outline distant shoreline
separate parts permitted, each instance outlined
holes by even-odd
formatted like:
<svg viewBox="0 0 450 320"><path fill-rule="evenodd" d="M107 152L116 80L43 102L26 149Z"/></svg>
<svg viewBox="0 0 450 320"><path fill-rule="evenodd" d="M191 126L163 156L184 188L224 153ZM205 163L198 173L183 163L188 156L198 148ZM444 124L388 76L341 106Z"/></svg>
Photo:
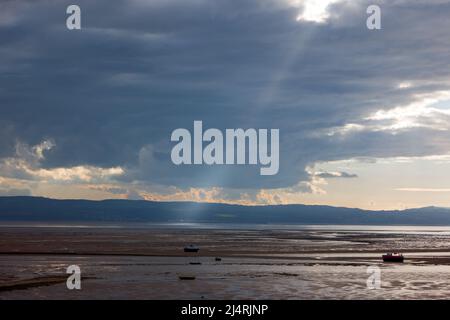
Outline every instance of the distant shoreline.
<svg viewBox="0 0 450 320"><path fill-rule="evenodd" d="M136 223L127 223L91 222L87 223L79 222L46 222L8 221L6 222L0 221L0 228L25 228L86 229L130 229L181 230L185 229L190 230L253 230L257 231L270 230L274 231L279 230L292 230L305 231L309 230L326 231L364 231L368 232L383 231L388 232L393 231L402 233L421 232L450 232L450 225L368 225L346 224L260 224L244 223L240 224L230 223L155 223L148 222Z"/></svg>
<svg viewBox="0 0 450 320"><path fill-rule="evenodd" d="M193 224L264 225L365 225L375 226L379 225L394 226L450 226L450 208L429 207L399 211L373 211L349 208L313 205L281 205L259 206L246 206L212 203L180 202L158 202L134 200L105 200L101 201L79 200L59 200L35 197L0 197L0 224L12 223L17 221L35 223L88 224L92 223L115 224L143 224L148 223L159 224L176 223Z"/></svg>

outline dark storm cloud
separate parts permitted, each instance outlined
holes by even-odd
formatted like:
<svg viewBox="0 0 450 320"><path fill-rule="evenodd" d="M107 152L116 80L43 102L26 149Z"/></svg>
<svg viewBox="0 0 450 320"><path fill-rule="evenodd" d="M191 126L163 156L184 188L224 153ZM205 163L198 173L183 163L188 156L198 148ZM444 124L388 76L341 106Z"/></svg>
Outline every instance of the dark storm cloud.
<svg viewBox="0 0 450 320"><path fill-rule="evenodd" d="M441 1L407 2L399 1L379 2L382 8L382 31L368 31L365 26L367 1L336 3L332 8L329 20L324 25L295 20L302 8L289 5L289 1L249 0L189 1L77 1L82 10L82 31L68 31L65 26L67 1L6 1L1 4L1 17L6 17L0 25L0 158L15 155L17 141L34 146L49 138L56 146L47 151L41 166L46 168L88 165L104 167L121 166L127 170L123 182L139 181L150 184L180 186L222 186L243 188L286 187L309 178L304 167L317 161L365 157L440 154L450 150L446 132L417 128L394 135L389 132L368 130L346 135L319 135L324 130L358 122L377 110L410 103L417 94L449 89L450 25L450 4ZM277 176L261 177L256 166L232 167L174 166L170 160L170 133L177 128L192 128L193 120L202 120L206 128L280 128L280 170ZM404 81L414 82L413 88L399 90L397 84Z"/></svg>

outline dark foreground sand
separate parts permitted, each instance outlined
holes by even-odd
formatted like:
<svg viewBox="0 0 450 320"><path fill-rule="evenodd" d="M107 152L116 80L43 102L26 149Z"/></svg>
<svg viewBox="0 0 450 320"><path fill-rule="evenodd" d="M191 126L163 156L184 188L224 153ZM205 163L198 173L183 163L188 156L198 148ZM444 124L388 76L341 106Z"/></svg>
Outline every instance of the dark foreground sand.
<svg viewBox="0 0 450 320"><path fill-rule="evenodd" d="M262 230L111 228L0 227L0 299L28 298L33 299L205 299L322 299L445 298L450 297L450 235L445 232L388 232L313 230ZM82 290L68 290L66 286L66 268L73 264L79 265L82 271ZM368 266L380 267L382 278L382 289L369 290L366 283ZM400 250L407 256L403 265L384 264L379 257L384 251ZM201 248L199 254L185 254L182 247L193 242ZM194 275L196 280L179 280L179 275ZM222 261L216 261L214 257L220 257Z"/></svg>

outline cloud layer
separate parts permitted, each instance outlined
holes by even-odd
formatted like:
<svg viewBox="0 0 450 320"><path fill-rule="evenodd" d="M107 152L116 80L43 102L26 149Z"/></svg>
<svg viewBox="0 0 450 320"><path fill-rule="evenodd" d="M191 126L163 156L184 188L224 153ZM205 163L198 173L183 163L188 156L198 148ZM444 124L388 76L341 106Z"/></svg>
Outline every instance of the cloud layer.
<svg viewBox="0 0 450 320"><path fill-rule="evenodd" d="M116 1L77 1L82 10L82 31L68 31L65 25L67 1L25 1L3 1L0 5L0 156L0 176L6 179L3 192L33 189L33 184L46 182L79 184L111 194L134 198L257 202L276 201L283 192L317 192L318 179L356 177L353 173L325 172L315 175L306 169L316 163L362 157L410 157L449 154L450 149L450 71L448 67L450 54L450 4L446 1L376 1L382 9L382 30L372 31L366 29L366 7L375 1L328 1L324 8L312 7L311 1L272 0ZM205 127L226 128L280 128L280 170L277 176L260 176L258 166L174 166L170 160L170 133L177 128L192 128L193 120L202 120Z"/></svg>

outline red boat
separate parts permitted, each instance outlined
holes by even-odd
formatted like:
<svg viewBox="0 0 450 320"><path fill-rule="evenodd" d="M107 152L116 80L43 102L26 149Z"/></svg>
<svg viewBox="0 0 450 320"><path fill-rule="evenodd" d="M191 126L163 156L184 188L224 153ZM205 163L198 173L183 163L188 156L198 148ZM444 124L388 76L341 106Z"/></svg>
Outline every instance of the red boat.
<svg viewBox="0 0 450 320"><path fill-rule="evenodd" d="M404 258L402 254L401 253L397 253L393 252L395 253L387 253L383 255L382 256L383 261L386 262L395 262L402 263L404 262Z"/></svg>

